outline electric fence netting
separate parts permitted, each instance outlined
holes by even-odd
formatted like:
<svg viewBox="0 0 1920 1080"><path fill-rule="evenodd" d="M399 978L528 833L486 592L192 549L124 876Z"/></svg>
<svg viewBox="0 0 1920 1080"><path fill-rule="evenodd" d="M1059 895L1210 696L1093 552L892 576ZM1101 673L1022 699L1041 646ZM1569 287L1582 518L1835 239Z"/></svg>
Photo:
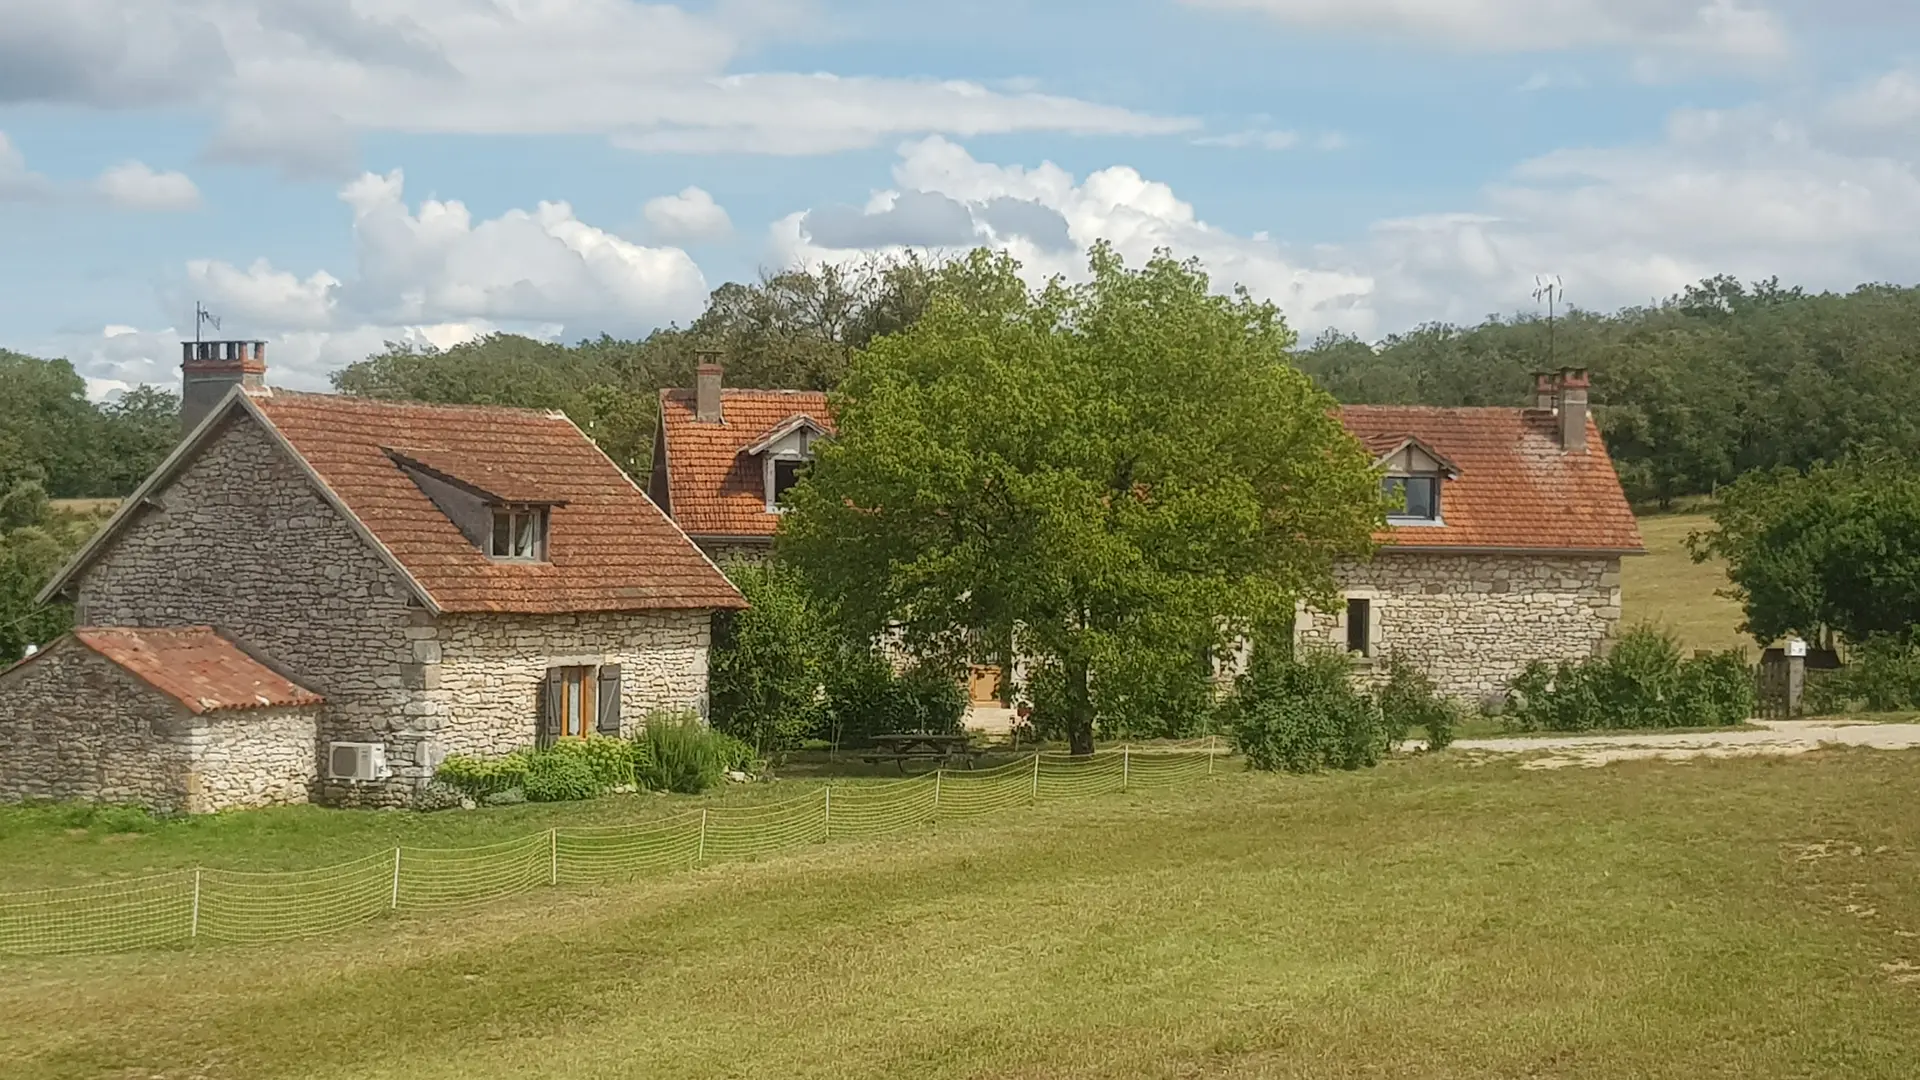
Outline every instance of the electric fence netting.
<svg viewBox="0 0 1920 1080"><path fill-rule="evenodd" d="M667 819L624 825L564 826L489 845L460 849L395 848L325 868L285 872L246 872L200 868L75 887L0 894L0 953L39 955L117 952L208 943L263 943L322 935L381 917L458 913L537 888L599 884L767 855L824 842L881 839L937 823L979 819L1027 806L1127 791L1165 789L1209 778L1219 752L1211 739L1145 750L1125 748L1080 757L1044 752L990 769L947 771L886 783L819 787L787 800L763 804L690 810Z"/></svg>

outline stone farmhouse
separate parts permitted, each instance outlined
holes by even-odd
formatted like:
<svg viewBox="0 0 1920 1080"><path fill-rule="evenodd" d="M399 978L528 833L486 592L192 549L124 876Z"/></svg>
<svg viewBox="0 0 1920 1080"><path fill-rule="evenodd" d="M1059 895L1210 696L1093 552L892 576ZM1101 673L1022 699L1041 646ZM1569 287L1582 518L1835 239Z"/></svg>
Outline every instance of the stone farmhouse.
<svg viewBox="0 0 1920 1080"><path fill-rule="evenodd" d="M1620 561L1644 550L1636 523L1588 409L1586 371L1538 376L1534 408L1343 407L1342 424L1374 454L1383 484L1405 508L1391 516L1374 559L1335 568L1343 602L1335 611L1299 610L1295 639L1347 650L1363 682L1383 676L1388 658L1399 654L1427 671L1444 693L1470 701L1496 693L1531 660L1579 659L1601 651L1617 629L1621 613ZM695 390L662 390L651 496L715 559L767 558L779 518L779 500L811 455L811 444L835 430L824 393L723 388L718 366L702 365ZM968 681L975 717L991 714L1002 693L998 668L977 667ZM1245 651L1216 665L1222 678L1234 674Z"/></svg>
<svg viewBox="0 0 1920 1080"><path fill-rule="evenodd" d="M568 419L558 412L403 404L265 388L260 342L189 343L183 441L41 594L73 600L79 630L0 675L0 798L111 798L188 811L311 799L350 806L404 804L448 753L498 753L559 736L630 732L651 710L705 709L711 615L746 603L715 565Z"/></svg>

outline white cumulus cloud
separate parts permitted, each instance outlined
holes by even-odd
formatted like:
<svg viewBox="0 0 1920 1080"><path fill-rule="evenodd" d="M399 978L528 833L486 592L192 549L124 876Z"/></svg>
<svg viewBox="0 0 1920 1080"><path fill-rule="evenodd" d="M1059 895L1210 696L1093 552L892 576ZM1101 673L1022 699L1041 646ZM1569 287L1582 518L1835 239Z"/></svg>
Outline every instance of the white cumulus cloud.
<svg viewBox="0 0 1920 1080"><path fill-rule="evenodd" d="M206 150L210 159L277 165L292 175L331 175L351 166L356 133L594 134L649 151L824 153L924 132L964 135L1032 131L1144 134L1189 130L1193 123L1065 97L991 89L973 81L746 70L750 48L773 27L798 27L817 18L810 0L761 0L693 8L628 0L62 0L0 0L0 103L41 101L121 108L180 106L213 112L224 119Z"/></svg>
<svg viewBox="0 0 1920 1080"><path fill-rule="evenodd" d="M127 161L106 168L94 182L94 191L111 205L126 209L148 211L175 211L197 209L201 204L200 192L192 180L179 171L157 171L140 161Z"/></svg>
<svg viewBox="0 0 1920 1080"><path fill-rule="evenodd" d="M710 193L697 186L688 186L676 194L659 196L644 203L643 212L656 237L667 240L701 240L721 237L731 233L732 223L725 209L716 203Z"/></svg>

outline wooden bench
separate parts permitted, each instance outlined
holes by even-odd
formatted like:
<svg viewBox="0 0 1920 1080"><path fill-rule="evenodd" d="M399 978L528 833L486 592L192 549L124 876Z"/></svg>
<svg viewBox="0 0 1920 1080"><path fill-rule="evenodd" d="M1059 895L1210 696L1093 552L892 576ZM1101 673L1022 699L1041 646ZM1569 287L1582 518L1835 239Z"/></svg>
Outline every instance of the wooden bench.
<svg viewBox="0 0 1920 1080"><path fill-rule="evenodd" d="M907 761L929 761L943 763L962 763L971 770L985 749L970 746L970 737L963 734L896 733L875 736L873 749L862 754L861 759L870 765L893 761L904 774Z"/></svg>

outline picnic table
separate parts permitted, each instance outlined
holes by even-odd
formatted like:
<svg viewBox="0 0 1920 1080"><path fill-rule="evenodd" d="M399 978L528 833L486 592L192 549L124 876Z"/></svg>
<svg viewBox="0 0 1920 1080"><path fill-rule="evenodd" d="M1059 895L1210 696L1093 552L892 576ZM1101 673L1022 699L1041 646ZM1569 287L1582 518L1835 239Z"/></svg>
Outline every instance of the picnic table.
<svg viewBox="0 0 1920 1080"><path fill-rule="evenodd" d="M870 764L893 760L905 773L905 763L910 760L965 762L966 768L972 768L983 750L970 746L970 736L966 734L892 733L873 736L874 749L863 755L863 760Z"/></svg>

